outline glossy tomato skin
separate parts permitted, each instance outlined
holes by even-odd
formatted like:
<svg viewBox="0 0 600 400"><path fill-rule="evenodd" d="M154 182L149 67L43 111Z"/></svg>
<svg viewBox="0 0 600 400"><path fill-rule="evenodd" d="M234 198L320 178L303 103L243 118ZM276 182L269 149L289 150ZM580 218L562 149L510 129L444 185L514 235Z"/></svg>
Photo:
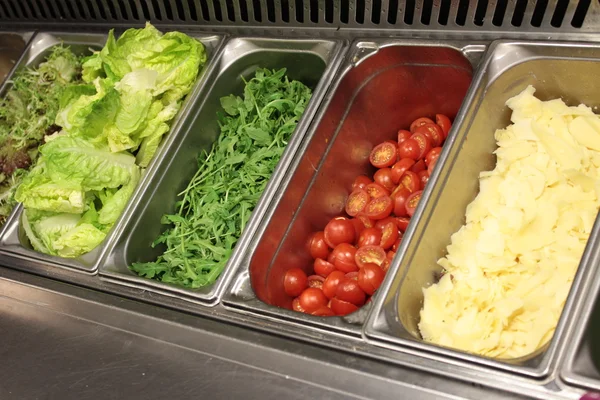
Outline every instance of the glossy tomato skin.
<svg viewBox="0 0 600 400"><path fill-rule="evenodd" d="M392 247L392 251L396 252L400 246L400 245L402 241L402 234L399 233L399 235L396 241L393 245Z"/></svg>
<svg viewBox="0 0 600 400"><path fill-rule="evenodd" d="M396 220L397 219L393 216L389 216L381 220L378 220L375 225L375 229L376 228L382 232L386 224L390 222L397 223Z"/></svg>
<svg viewBox="0 0 600 400"><path fill-rule="evenodd" d="M369 184L374 182L368 177L364 175L362 175L357 177L354 181L352 185L352 191L354 191L358 189L362 189L364 190L368 184Z"/></svg>
<svg viewBox="0 0 600 400"><path fill-rule="evenodd" d="M422 193L422 191L418 191L414 193L407 199L406 203L406 207L408 215L412 217L417 207L421 197Z"/></svg>
<svg viewBox="0 0 600 400"><path fill-rule="evenodd" d="M412 193L413 193L421 189L420 180L417 174L412 171L406 171L402 177L400 181L401 184Z"/></svg>
<svg viewBox="0 0 600 400"><path fill-rule="evenodd" d="M389 196L390 192L382 186L377 183L373 183L366 186L365 190L369 195L371 199L372 199L385 196Z"/></svg>
<svg viewBox="0 0 600 400"><path fill-rule="evenodd" d="M377 265L381 265L386 258L386 254L384 250L379 246L364 246L357 250L355 257L356 264L361 268L368 263L372 263Z"/></svg>
<svg viewBox="0 0 600 400"><path fill-rule="evenodd" d="M336 217L327 224L324 230L324 239L328 246L333 249L340 243L354 243L355 237L355 231L354 224L349 219L342 217Z"/></svg>
<svg viewBox="0 0 600 400"><path fill-rule="evenodd" d="M390 215L392 211L394 206L392 201L389 196L383 196L371 200L367 205L364 210L364 215L371 219L375 220L379 220L385 218Z"/></svg>
<svg viewBox="0 0 600 400"><path fill-rule="evenodd" d="M291 297L299 296L308 285L307 281L308 281L306 273L302 269L298 268L292 268L287 271L284 277L284 290L287 295Z"/></svg>
<svg viewBox="0 0 600 400"><path fill-rule="evenodd" d="M395 222L389 222L382 228L382 236L381 240L380 245L384 250L390 249L397 240L399 236L398 228Z"/></svg>
<svg viewBox="0 0 600 400"><path fill-rule="evenodd" d="M427 167L424 160L418 160L410 169L410 171L417 173L417 174L422 171L426 170Z"/></svg>
<svg viewBox="0 0 600 400"><path fill-rule="evenodd" d="M358 310L357 306L351 303L340 300L334 297L331 301L331 308L334 313L339 316L344 316L352 313Z"/></svg>
<svg viewBox="0 0 600 400"><path fill-rule="evenodd" d="M412 136L412 133L410 131L406 130L399 130L398 133L398 141L397 139L398 144L400 144L404 141L408 139Z"/></svg>
<svg viewBox="0 0 600 400"><path fill-rule="evenodd" d="M350 220L352 223L355 229L355 243L358 239L358 237L363 230L365 229L365 224L364 226L363 220L357 217L358 218L353 218Z"/></svg>
<svg viewBox="0 0 600 400"><path fill-rule="evenodd" d="M325 236L323 231L319 231L314 233L311 237L309 241L309 250L310 254L313 259L320 258L326 259L330 251L329 247L325 241Z"/></svg>
<svg viewBox="0 0 600 400"><path fill-rule="evenodd" d="M355 216L363 211L370 198L369 194L365 190L361 189L357 189L351 193L346 201L345 210L347 214L351 216Z"/></svg>
<svg viewBox="0 0 600 400"><path fill-rule="evenodd" d="M323 284L323 292L327 298L332 299L335 295L338 286L341 281L345 278L345 274L339 270L335 270L329 274L329 275L325 280Z"/></svg>
<svg viewBox="0 0 600 400"><path fill-rule="evenodd" d="M411 138L411 139L416 141L418 143L419 149L419 153L417 157L417 159L421 159L425 157L425 156L431 149L432 148L431 141L426 135L421 132L415 132Z"/></svg>
<svg viewBox="0 0 600 400"><path fill-rule="evenodd" d="M427 171L431 177L431 173L432 174L435 167L439 159L439 157L431 160L430 165L429 163Z"/></svg>
<svg viewBox="0 0 600 400"><path fill-rule="evenodd" d="M374 221L363 215L360 215L355 218L355 219L360 221L361 225L366 229L374 227L375 225Z"/></svg>
<svg viewBox="0 0 600 400"><path fill-rule="evenodd" d="M429 165L435 160L439 157L442 150L442 147L434 147L426 154L425 159L425 165Z"/></svg>
<svg viewBox="0 0 600 400"><path fill-rule="evenodd" d="M436 122L441 128L444 134L444 137L447 138L447 137L452 125L450 118L442 114L436 114Z"/></svg>
<svg viewBox="0 0 600 400"><path fill-rule="evenodd" d="M341 271L345 273L356 271L358 270L355 260L355 256L357 249L350 244L346 243L341 243L333 250L330 256L330 262L334 265L336 269Z"/></svg>
<svg viewBox="0 0 600 400"><path fill-rule="evenodd" d="M312 312L311 315L318 316L327 317L331 316L335 316L335 314L329 307L325 306L324 306Z"/></svg>
<svg viewBox="0 0 600 400"><path fill-rule="evenodd" d="M407 215L406 213L405 204L406 200L411 194L410 190L405 187L401 185L398 190L396 190L392 196L392 199L394 203L394 207L393 212L395 216L402 217Z"/></svg>
<svg viewBox="0 0 600 400"><path fill-rule="evenodd" d="M429 138L433 147L440 146L443 142L445 137L443 132L441 128L437 124L433 123L429 123L421 126L416 129L414 133L422 133Z"/></svg>
<svg viewBox="0 0 600 400"><path fill-rule="evenodd" d="M433 123L433 122L430 118L424 117L420 118L419 118L412 122L410 126L410 132L413 133L415 132L417 128L428 123Z"/></svg>
<svg viewBox="0 0 600 400"><path fill-rule="evenodd" d="M398 226L399 230L403 233L405 232L410 222L410 217L398 217L396 219Z"/></svg>
<svg viewBox="0 0 600 400"><path fill-rule="evenodd" d="M363 231L359 237L357 245L358 248L365 246L372 245L378 245L381 241L382 233L380 229L374 228L368 228Z"/></svg>
<svg viewBox="0 0 600 400"><path fill-rule="evenodd" d="M395 188L396 185L393 181L393 174L391 168L381 168L375 172L374 177L374 181L386 189L386 190L391 191Z"/></svg>
<svg viewBox="0 0 600 400"><path fill-rule="evenodd" d="M347 277L341 281L337 288L335 298L344 301L348 302L357 306L362 306L366 299L365 293L358 284L358 281Z"/></svg>
<svg viewBox="0 0 600 400"><path fill-rule="evenodd" d="M419 143L412 137L404 141L398 145L398 155L400 159L407 158L411 159L416 160L418 159L421 151L420 148Z"/></svg>
<svg viewBox="0 0 600 400"><path fill-rule="evenodd" d="M371 152L370 157L370 161L372 165L378 168L383 168L388 167L392 165L396 162L397 158L397 147L394 142L388 142L386 141L375 146Z"/></svg>
<svg viewBox="0 0 600 400"><path fill-rule="evenodd" d="M327 261L320 258L317 258L314 263L314 272L319 275L323 277L327 277L330 273L336 270L335 265Z"/></svg>
<svg viewBox="0 0 600 400"><path fill-rule="evenodd" d="M398 184L403 174L408 170L412 168L415 164L415 160L408 158L404 158L394 164L391 169L391 176L393 183Z"/></svg>
<svg viewBox="0 0 600 400"><path fill-rule="evenodd" d="M308 313L311 313L316 310L327 305L328 300L322 290L318 288L311 288L309 287L302 292L298 299L300 307Z"/></svg>
<svg viewBox="0 0 600 400"><path fill-rule="evenodd" d="M358 272L358 285L365 293L369 295L373 295L380 286L384 279L385 273L382 268L374 264L367 264Z"/></svg>
<svg viewBox="0 0 600 400"><path fill-rule="evenodd" d="M428 171L426 170L418 172L418 175L421 182L421 187L424 188L426 187L424 186L428 183L429 177L430 176Z"/></svg>

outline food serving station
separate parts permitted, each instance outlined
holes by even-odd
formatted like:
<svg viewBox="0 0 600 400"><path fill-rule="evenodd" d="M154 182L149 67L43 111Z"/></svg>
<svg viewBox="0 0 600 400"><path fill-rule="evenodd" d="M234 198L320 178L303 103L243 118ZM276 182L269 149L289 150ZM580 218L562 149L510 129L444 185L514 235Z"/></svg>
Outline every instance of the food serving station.
<svg viewBox="0 0 600 400"><path fill-rule="evenodd" d="M555 318L532 346L526 328L515 329L515 345L507 350L461 350L458 340L483 327L474 322L453 340L426 335L425 324L440 322L426 314L437 288L460 281L460 271L449 270L458 247L457 231L474 216L482 172L494 170L498 158L527 158L524 144L519 157L501 152L518 135L519 117L538 110L557 110L548 125L557 129L590 117L590 135L573 135L585 149L571 152L541 139L551 156L568 164L579 151L589 167L599 149L592 139L600 97L600 4L592 0L525 1L391 0L0 0L1 123L14 129L7 109L19 110L22 76L43 76L47 67L59 72L47 79L70 87L35 119L54 113L36 144L18 156L1 152L2 183L21 178L21 187L2 193L0 203L15 196L0 232L0 399L185 399L189 398L384 399L581 399L600 392L600 251L600 226L594 213L587 224L571 273L555 278L569 283L541 297ZM333 270L349 290L326 293ZM331 234L334 224L351 226L353 234L346 240ZM64 47L78 66L66 75ZM581 188L593 187L588 178L569 171ZM87 176L83 172L101 154L119 154L98 162ZM27 177L15 176L9 160L19 168L31 168ZM593 201L584 196L574 209L594 208ZM536 238L522 236L511 245L524 247ZM290 271L296 269L302 285L290 286ZM51 94L36 87L25 101ZM15 139L0 129L3 147ZM523 95L531 85L540 101ZM542 330L540 318L524 326ZM567 223L561 214L550 230ZM569 264L571 257L561 253L560 266ZM546 245L555 250L562 245L549 240ZM374 243L361 232L379 235ZM186 70L188 63L196 65L192 76ZM538 289L533 282L524 297ZM162 68L174 59L180 64Z"/></svg>

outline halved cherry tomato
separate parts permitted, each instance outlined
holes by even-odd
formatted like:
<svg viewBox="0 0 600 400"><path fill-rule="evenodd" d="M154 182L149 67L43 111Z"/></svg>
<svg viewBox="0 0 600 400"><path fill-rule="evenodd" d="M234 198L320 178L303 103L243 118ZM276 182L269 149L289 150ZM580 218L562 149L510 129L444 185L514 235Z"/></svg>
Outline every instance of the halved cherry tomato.
<svg viewBox="0 0 600 400"><path fill-rule="evenodd" d="M405 171L411 169L415 165L415 161L410 158L403 158L394 164L391 170L392 176L392 181L397 185L400 180Z"/></svg>
<svg viewBox="0 0 600 400"><path fill-rule="evenodd" d="M431 141L426 135L421 132L416 132L418 133L414 133L411 139L416 141L418 143L419 149L419 154L417 158L418 159L422 159L430 150L432 146L431 145Z"/></svg>
<svg viewBox="0 0 600 400"><path fill-rule="evenodd" d="M336 217L327 224L324 230L324 239L328 246L333 249L340 243L354 243L355 237L355 229L353 223L348 219L344 217Z"/></svg>
<svg viewBox="0 0 600 400"><path fill-rule="evenodd" d="M318 231L311 235L309 242L309 250L310 254L313 259L320 258L326 259L330 251L328 246L325 240L323 231Z"/></svg>
<svg viewBox="0 0 600 400"><path fill-rule="evenodd" d="M351 303L337 299L338 298L332 298L330 307L335 314L339 316L344 316L354 312L358 310L358 307Z"/></svg>
<svg viewBox="0 0 600 400"><path fill-rule="evenodd" d="M314 272L319 275L323 277L327 277L330 273L336 270L335 265L327 261L320 258L317 258L314 263Z"/></svg>
<svg viewBox="0 0 600 400"><path fill-rule="evenodd" d="M365 189L367 185L373 182L369 177L362 175L357 177L354 181L352 185L352 191L354 191L358 189Z"/></svg>
<svg viewBox="0 0 600 400"><path fill-rule="evenodd" d="M386 254L384 250L379 246L365 246L358 249L355 256L355 260L357 265L361 268L366 264L371 263L379 265L385 260Z"/></svg>
<svg viewBox="0 0 600 400"><path fill-rule="evenodd" d="M298 268L292 268L287 271L284 277L284 290L287 295L291 297L295 297L301 294L303 290L307 288L307 275L302 269Z"/></svg>
<svg viewBox="0 0 600 400"><path fill-rule="evenodd" d="M411 171L406 171L402 177L400 183L405 187L412 193L416 192L416 191L420 190L421 186L421 182L417 174Z"/></svg>
<svg viewBox="0 0 600 400"><path fill-rule="evenodd" d="M382 268L374 264L366 264L358 273L358 285L363 291L369 295L373 295L380 286L384 279L385 273Z"/></svg>
<svg viewBox="0 0 600 400"><path fill-rule="evenodd" d="M395 256L396 252L392 250L391 250L386 253L386 258L388 258L391 262Z"/></svg>
<svg viewBox="0 0 600 400"><path fill-rule="evenodd" d="M385 273L388 271L391 264L391 260L390 260L386 257L385 259L380 266Z"/></svg>
<svg viewBox="0 0 600 400"><path fill-rule="evenodd" d="M429 123L421 126L416 129L414 133L422 133L429 138L433 147L439 146L443 143L445 136L442 129L437 124L433 123Z"/></svg>
<svg viewBox="0 0 600 400"><path fill-rule="evenodd" d="M436 114L435 119L436 117L436 122L441 128L444 134L445 139L447 137L452 125L451 120L446 116L442 114Z"/></svg>
<svg viewBox="0 0 600 400"><path fill-rule="evenodd" d="M329 262L335 265L335 268L345 273L356 271L358 270L355 260L355 256L357 249L350 244L346 243L342 243L335 247L335 248L330 255Z"/></svg>
<svg viewBox="0 0 600 400"><path fill-rule="evenodd" d="M394 244L393 243L392 250L396 252L398 249L402 241L402 235L403 234L399 233L399 236Z"/></svg>
<svg viewBox="0 0 600 400"><path fill-rule="evenodd" d="M317 275L312 275L307 278L308 286L310 288L315 288L322 289L323 284L324 280L324 277Z"/></svg>
<svg viewBox="0 0 600 400"><path fill-rule="evenodd" d="M360 221L360 224L364 227L363 229L366 229L374 227L374 223L373 220L372 220L367 217L363 215L358 215L357 217L353 219L353 221L356 220ZM362 228L360 232L357 231L360 236L361 231L362 232Z"/></svg>
<svg viewBox="0 0 600 400"><path fill-rule="evenodd" d="M398 226L399 230L403 233L405 232L410 222L410 217L398 217L396 219Z"/></svg>
<svg viewBox="0 0 600 400"><path fill-rule="evenodd" d="M409 139L412 134L410 131L406 130L399 130L398 133L398 144L400 144L404 141L408 139Z"/></svg>
<svg viewBox="0 0 600 400"><path fill-rule="evenodd" d="M425 159L425 163L428 165L439 157L442 150L442 147L435 147L432 149L426 154Z"/></svg>
<svg viewBox="0 0 600 400"><path fill-rule="evenodd" d="M410 190L403 186L392 194L392 199L394 202L394 208L393 213L398 217L403 217L407 215L406 213L405 204L407 199L411 194Z"/></svg>
<svg viewBox="0 0 600 400"><path fill-rule="evenodd" d="M430 163L427 170L430 176L432 174L436 164L439 158L438 156L438 158L434 158Z"/></svg>
<svg viewBox="0 0 600 400"><path fill-rule="evenodd" d="M377 245L381 242L382 234L381 230L374 228L369 228L360 233L357 245L358 248L365 246L372 245Z"/></svg>
<svg viewBox="0 0 600 400"><path fill-rule="evenodd" d="M299 299L297 296L292 302L292 309L295 311L304 313L305 311L300 304Z"/></svg>
<svg viewBox="0 0 600 400"><path fill-rule="evenodd" d="M412 122L410 126L410 132L413 133L415 132L417 128L428 123L433 123L433 119L432 121L431 119L426 117L421 117L423 118L419 118Z"/></svg>
<svg viewBox="0 0 600 400"><path fill-rule="evenodd" d="M374 177L374 181L386 189L386 190L391 191L395 188L395 184L392 177L392 168L381 168L375 172Z"/></svg>
<svg viewBox="0 0 600 400"><path fill-rule="evenodd" d="M382 236L381 240L380 245L384 250L386 250L392 247L394 243L397 239L399 235L397 226L395 222L389 222L383 227L382 232Z"/></svg>
<svg viewBox="0 0 600 400"><path fill-rule="evenodd" d="M389 196L384 196L373 199L368 203L363 212L367 217L373 219L377 220L382 219L390 215L392 211L394 206L392 201Z"/></svg>
<svg viewBox="0 0 600 400"><path fill-rule="evenodd" d="M425 162L422 160L418 160L410 169L410 171L412 171L418 174L421 171L426 170L427 167L426 166Z"/></svg>
<svg viewBox="0 0 600 400"><path fill-rule="evenodd" d="M365 190L361 189L357 189L352 192L347 199L345 209L347 214L351 216L355 216L363 210L370 199L369 194Z"/></svg>
<svg viewBox="0 0 600 400"><path fill-rule="evenodd" d="M365 228L365 226L362 219L356 218L352 218L351 221L355 229L355 241L358 240L358 237L360 234Z"/></svg>
<svg viewBox="0 0 600 400"><path fill-rule="evenodd" d="M397 160L397 147L393 143L387 142L383 142L376 146L371 152L370 157L370 161L373 166L380 168L388 167L394 164Z"/></svg>
<svg viewBox="0 0 600 400"><path fill-rule="evenodd" d="M406 203L406 207L408 215L412 217L419 202L422 194L422 191L418 191L414 193L407 199Z"/></svg>
<svg viewBox="0 0 600 400"><path fill-rule="evenodd" d="M340 283L337 288L335 298L344 301L348 302L357 306L362 306L366 299L366 294L360 287L357 280L352 279L345 277Z"/></svg>
<svg viewBox="0 0 600 400"><path fill-rule="evenodd" d="M396 223L396 218L392 216L390 216L380 220L378 220L375 225L375 229L376 228L382 232L385 225L390 222Z"/></svg>
<svg viewBox="0 0 600 400"><path fill-rule="evenodd" d="M343 272L336 270L331 273L325 280L323 284L323 291L326 296L330 299L334 297L338 286L341 281L345 278L345 274Z"/></svg>
<svg viewBox="0 0 600 400"><path fill-rule="evenodd" d="M428 171L427 170L423 170L418 173L419 178L421 182L421 187L424 188L426 187L424 186L428 183L429 177L430 176Z"/></svg>
<svg viewBox="0 0 600 400"><path fill-rule="evenodd" d="M317 316L321 316L325 317L330 316L335 316L335 314L329 307L325 306L324 306L312 312L311 315Z"/></svg>
<svg viewBox="0 0 600 400"><path fill-rule="evenodd" d="M372 199L379 198L377 197L389 196L390 192L382 186L376 183L372 183L368 185L367 185L365 189L365 190L369 195Z"/></svg>
<svg viewBox="0 0 600 400"><path fill-rule="evenodd" d="M420 150L419 143L411 137L398 145L398 155L401 159L405 158L409 158L415 160L419 159Z"/></svg>
<svg viewBox="0 0 600 400"><path fill-rule="evenodd" d="M327 305L328 299L320 288L309 287L303 291L299 297L299 304L304 311L310 313L318 309Z"/></svg>

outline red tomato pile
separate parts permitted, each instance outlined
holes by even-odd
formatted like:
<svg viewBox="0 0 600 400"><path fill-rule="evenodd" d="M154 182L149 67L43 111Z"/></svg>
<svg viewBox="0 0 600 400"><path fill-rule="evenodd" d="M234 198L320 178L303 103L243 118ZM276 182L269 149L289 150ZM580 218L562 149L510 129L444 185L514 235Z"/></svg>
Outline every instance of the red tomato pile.
<svg viewBox="0 0 600 400"><path fill-rule="evenodd" d="M435 122L428 118L419 118L410 125L410 130L399 130L397 141L388 140L375 146L370 155L370 163L377 168L372 180L366 176L358 176L352 186L352 191L346 202L345 209L348 216L334 217L323 230L313 234L308 243L308 249L314 260L314 275L309 276L300 268L289 269L284 278L284 288L287 295L293 298L293 310L319 316L346 315L355 311L367 302L381 284L419 201L424 187L436 163L451 126L451 120L444 115L438 114Z"/></svg>

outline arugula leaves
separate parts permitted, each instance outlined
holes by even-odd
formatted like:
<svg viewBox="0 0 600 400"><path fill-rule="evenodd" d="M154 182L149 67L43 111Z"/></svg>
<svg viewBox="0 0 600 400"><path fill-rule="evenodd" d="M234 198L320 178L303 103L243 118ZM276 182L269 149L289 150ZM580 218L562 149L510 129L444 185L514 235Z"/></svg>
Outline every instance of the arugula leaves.
<svg viewBox="0 0 600 400"><path fill-rule="evenodd" d="M208 152L204 151L198 157L198 170L185 190L178 195L182 198L176 204L176 213L163 216L161 222L170 226L152 245L164 244L168 248L155 262L135 263L129 269L144 277L191 288L196 288L214 283L224 268L231 254L274 170L311 96L311 90L301 82L288 80L285 69L273 70L259 69L250 81L245 81L244 98L232 95L221 98L221 105L226 114L219 116L221 134Z"/></svg>

